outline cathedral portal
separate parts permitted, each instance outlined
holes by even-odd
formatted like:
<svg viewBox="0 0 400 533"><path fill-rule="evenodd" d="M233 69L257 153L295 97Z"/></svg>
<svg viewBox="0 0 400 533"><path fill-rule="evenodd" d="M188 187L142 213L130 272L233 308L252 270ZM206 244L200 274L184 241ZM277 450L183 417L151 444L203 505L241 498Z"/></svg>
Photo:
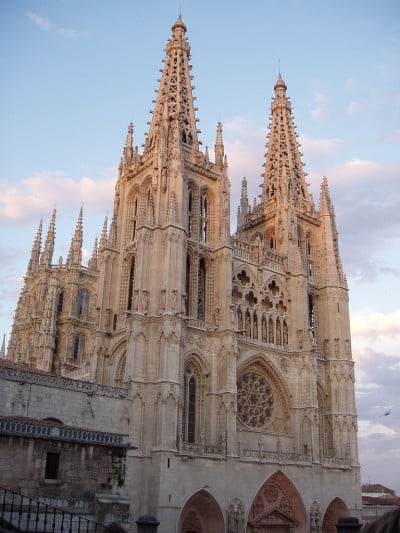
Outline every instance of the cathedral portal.
<svg viewBox="0 0 400 533"><path fill-rule="evenodd" d="M208 492L201 490L192 496L186 503L182 510L180 521L180 525L178 529L179 533L219 533L225 530L223 515L216 501Z"/></svg>
<svg viewBox="0 0 400 533"><path fill-rule="evenodd" d="M266 481L257 494L250 509L247 526L247 533L302 533L307 531L307 515L301 497L297 490L288 478L281 472L277 472Z"/></svg>

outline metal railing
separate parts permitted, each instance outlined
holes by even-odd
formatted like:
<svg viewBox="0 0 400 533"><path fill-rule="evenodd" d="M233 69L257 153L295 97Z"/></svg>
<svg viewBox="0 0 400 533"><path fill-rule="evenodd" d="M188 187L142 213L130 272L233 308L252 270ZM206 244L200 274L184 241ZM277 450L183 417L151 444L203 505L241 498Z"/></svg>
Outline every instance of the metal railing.
<svg viewBox="0 0 400 533"><path fill-rule="evenodd" d="M0 486L0 525L12 527L14 531L29 532L39 532L43 533L52 532L57 533L61 532L72 533L104 533L104 526L81 516L77 515L49 505L42 502L38 499L29 498Z"/></svg>

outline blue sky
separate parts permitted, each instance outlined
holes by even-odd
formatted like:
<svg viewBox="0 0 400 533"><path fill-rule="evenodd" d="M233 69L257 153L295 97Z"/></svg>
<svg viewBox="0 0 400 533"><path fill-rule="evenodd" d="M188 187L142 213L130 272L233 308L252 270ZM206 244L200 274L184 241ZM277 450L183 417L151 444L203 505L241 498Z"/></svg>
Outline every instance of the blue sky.
<svg viewBox="0 0 400 533"><path fill-rule="evenodd" d="M196 102L203 146L214 146L216 122L222 121L232 184L231 219L235 219L241 177L246 173L251 198L259 194L270 101L280 65L292 102L311 190L318 202L320 180L326 174L336 211L341 253L350 288L353 353L356 363L359 439L362 481L380 482L400 492L400 223L400 3L396 0L335 0L230 1L91 0L1 0L0 5L0 219L2 276L0 282L0 330L9 335L13 314L36 229L41 217L47 227L54 206L58 209L55 259L66 256L80 206L84 205L84 233L86 257L99 234L104 216L111 213L115 176L129 121L134 121L136 144L141 145L147 126L171 25L181 9L191 46Z"/></svg>

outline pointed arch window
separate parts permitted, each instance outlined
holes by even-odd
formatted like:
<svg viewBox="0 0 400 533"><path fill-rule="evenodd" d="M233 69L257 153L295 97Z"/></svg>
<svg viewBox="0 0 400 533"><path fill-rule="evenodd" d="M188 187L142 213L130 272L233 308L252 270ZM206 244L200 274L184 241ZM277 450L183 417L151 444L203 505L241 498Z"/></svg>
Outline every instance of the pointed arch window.
<svg viewBox="0 0 400 533"><path fill-rule="evenodd" d="M136 236L137 224L138 203L138 198L135 198L133 206L132 228L132 240L134 240Z"/></svg>
<svg viewBox="0 0 400 533"><path fill-rule="evenodd" d="M209 214L209 204L207 196L204 192L200 198L200 234L199 232L200 241L207 242L208 236Z"/></svg>
<svg viewBox="0 0 400 533"><path fill-rule="evenodd" d="M192 238L193 226L193 195L191 190L189 191L188 200L188 236Z"/></svg>
<svg viewBox="0 0 400 533"><path fill-rule="evenodd" d="M282 337L281 322L279 318L277 318L276 323L276 343L277 345L281 345L282 343Z"/></svg>
<svg viewBox="0 0 400 533"><path fill-rule="evenodd" d="M201 387L200 376L195 367L191 363L185 368L184 381L184 393L183 416L183 437L185 442L190 443L194 443L198 440L200 416L200 401Z"/></svg>
<svg viewBox="0 0 400 533"><path fill-rule="evenodd" d="M84 358L85 352L85 345L86 343L85 336L81 333L74 335L73 353L72 351L73 360L75 361L75 362L79 360Z"/></svg>
<svg viewBox="0 0 400 533"><path fill-rule="evenodd" d="M62 288L58 288L57 293L56 311L58 316L62 313L63 307L64 296L64 292Z"/></svg>
<svg viewBox="0 0 400 533"><path fill-rule="evenodd" d="M243 333L243 316L242 312L240 308L238 308L237 311L238 328L238 332L241 333Z"/></svg>
<svg viewBox="0 0 400 533"><path fill-rule="evenodd" d="M283 323L283 344L287 349L288 343L288 328L286 320L284 320Z"/></svg>
<svg viewBox="0 0 400 533"><path fill-rule="evenodd" d="M272 317L270 317L268 321L268 342L270 343L274 343L274 323Z"/></svg>
<svg viewBox="0 0 400 533"><path fill-rule="evenodd" d="M252 337L251 324L251 318L249 310L247 310L245 316L245 325L246 335L249 339L250 338Z"/></svg>
<svg viewBox="0 0 400 533"><path fill-rule="evenodd" d="M81 290L78 292L77 305L77 314L78 318L82 319L86 319L88 311L89 307L89 293L85 290Z"/></svg>
<svg viewBox="0 0 400 533"><path fill-rule="evenodd" d="M253 315L253 337L254 339L258 339L258 317L256 312L254 312Z"/></svg>
<svg viewBox="0 0 400 533"><path fill-rule="evenodd" d="M132 310L133 298L134 282L135 274L135 258L133 257L131 261L129 273L128 284L128 295L127 308L128 310Z"/></svg>
<svg viewBox="0 0 400 533"><path fill-rule="evenodd" d="M205 259L201 257L199 264L198 289L197 319L201 320L205 320L206 312L206 270Z"/></svg>
<svg viewBox="0 0 400 533"><path fill-rule="evenodd" d="M261 324L261 338L262 342L268 342L268 338L267 323L266 319L264 314L263 313Z"/></svg>
<svg viewBox="0 0 400 533"><path fill-rule="evenodd" d="M190 286L191 282L191 263L190 256L191 255L187 254L186 261L186 271L185 288L186 296L185 305L185 309L186 315L190 315L190 310L191 290Z"/></svg>

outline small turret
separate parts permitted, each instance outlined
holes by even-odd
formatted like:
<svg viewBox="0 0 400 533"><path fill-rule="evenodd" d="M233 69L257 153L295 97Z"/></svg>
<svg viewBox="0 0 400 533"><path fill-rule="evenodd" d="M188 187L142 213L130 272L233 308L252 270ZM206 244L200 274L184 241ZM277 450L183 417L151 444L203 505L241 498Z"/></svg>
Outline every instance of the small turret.
<svg viewBox="0 0 400 533"><path fill-rule="evenodd" d="M71 241L70 249L67 260L67 266L72 267L81 267L82 257L83 233L83 208L81 208L79 214L74 235Z"/></svg>
<svg viewBox="0 0 400 533"><path fill-rule="evenodd" d="M45 244L43 252L40 258L40 266L46 268L50 268L52 264L52 260L53 256L55 241L55 229L56 213L56 209L54 209L49 226L48 230Z"/></svg>
<svg viewBox="0 0 400 533"><path fill-rule="evenodd" d="M29 261L27 270L27 274L31 274L36 271L39 265L41 249L42 229L43 222L41 218L35 239L32 248L31 256Z"/></svg>
<svg viewBox="0 0 400 533"><path fill-rule="evenodd" d="M88 262L88 266L89 270L94 271L96 271L98 266L98 240L96 236L94 243L92 254L92 255Z"/></svg>
<svg viewBox="0 0 400 533"><path fill-rule="evenodd" d="M237 227L238 231L246 221L247 216L249 212L249 204L248 197L247 180L244 176L242 180L241 191L240 205L238 211Z"/></svg>
<svg viewBox="0 0 400 533"><path fill-rule="evenodd" d="M132 163L134 155L133 142L133 126L132 122L131 122L128 127L128 131L126 140L123 152L123 161L125 165L129 165Z"/></svg>
<svg viewBox="0 0 400 533"><path fill-rule="evenodd" d="M103 225L100 239L99 246L99 250L101 250L105 248L107 244L107 236L108 222L108 218L106 215Z"/></svg>

